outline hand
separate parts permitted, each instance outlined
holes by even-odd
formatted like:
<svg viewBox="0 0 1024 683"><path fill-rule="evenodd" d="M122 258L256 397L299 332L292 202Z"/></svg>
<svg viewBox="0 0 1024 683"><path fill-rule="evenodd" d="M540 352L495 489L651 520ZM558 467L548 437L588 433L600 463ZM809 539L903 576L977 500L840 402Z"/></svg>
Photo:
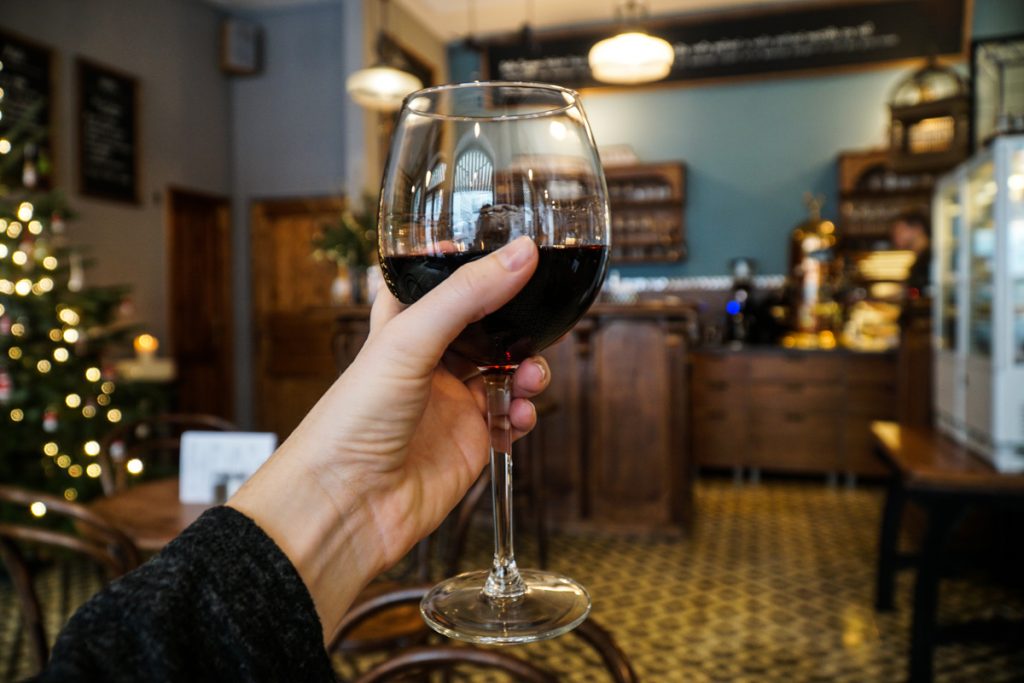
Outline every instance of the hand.
<svg viewBox="0 0 1024 683"><path fill-rule="evenodd" d="M468 324L499 308L523 287L537 266L537 249L532 241L523 237L495 253L464 266L418 302L404 310L390 294L382 290L371 314L371 333L364 348L267 464L228 502L255 520L292 560L312 594L328 640L357 592L371 579L403 556L417 541L437 527L477 477L487 460L489 442L482 380L455 359L443 359L446 348ZM537 419L529 398L547 387L550 373L543 359L535 358L521 364L515 375L510 417L515 438L531 430Z"/></svg>

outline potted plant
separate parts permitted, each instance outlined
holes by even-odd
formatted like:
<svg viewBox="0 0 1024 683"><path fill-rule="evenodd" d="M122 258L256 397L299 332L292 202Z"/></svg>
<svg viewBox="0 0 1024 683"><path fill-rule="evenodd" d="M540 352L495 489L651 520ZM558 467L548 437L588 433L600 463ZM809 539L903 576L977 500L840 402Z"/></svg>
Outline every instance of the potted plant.
<svg viewBox="0 0 1024 683"><path fill-rule="evenodd" d="M368 283L368 270L377 267L377 205L373 197L365 195L358 209L346 208L337 222L323 226L321 233L313 241L313 256L318 260L334 261L338 268L338 275L332 288L333 303L349 303L360 304L367 303L372 297Z"/></svg>

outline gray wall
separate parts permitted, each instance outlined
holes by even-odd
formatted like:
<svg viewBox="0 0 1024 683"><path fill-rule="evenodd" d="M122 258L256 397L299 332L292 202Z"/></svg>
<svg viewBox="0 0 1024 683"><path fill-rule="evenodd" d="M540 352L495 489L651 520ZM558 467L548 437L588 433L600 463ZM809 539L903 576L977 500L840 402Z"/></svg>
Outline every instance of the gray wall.
<svg viewBox="0 0 1024 683"><path fill-rule="evenodd" d="M168 184L225 195L230 191L228 90L218 65L219 13L209 6L190 0L0 0L0 27L53 47L57 61L57 115L56 148L57 182L80 217L67 230L73 244L86 247L96 261L86 280L95 284L131 284L140 325L163 340L168 340L166 245L163 199ZM87 198L77 195L74 58L80 55L134 75L140 82L140 169L142 205L136 206Z"/></svg>
<svg viewBox="0 0 1024 683"><path fill-rule="evenodd" d="M236 348L236 413L241 424L251 423L253 416L253 335L251 313L251 262L249 248L251 201L276 197L339 195L346 192L346 181L358 168L363 122L357 108L348 100L343 83L351 65L361 63L361 2L336 0L291 10L267 11L249 15L264 28L265 70L256 77L233 79L230 86L232 142L231 146L232 194L235 200L234 225L234 276Z"/></svg>

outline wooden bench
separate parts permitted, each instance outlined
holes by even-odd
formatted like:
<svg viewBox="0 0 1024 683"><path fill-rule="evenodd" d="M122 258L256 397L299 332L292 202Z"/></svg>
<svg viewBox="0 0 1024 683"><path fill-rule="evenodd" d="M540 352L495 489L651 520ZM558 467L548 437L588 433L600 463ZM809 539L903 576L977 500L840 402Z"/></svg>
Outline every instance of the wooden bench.
<svg viewBox="0 0 1024 683"><path fill-rule="evenodd" d="M890 467L891 475L881 523L876 584L876 610L892 610L895 575L898 569L909 566L917 569L913 600L909 670L909 683L925 683L932 681L934 648L941 633L937 623L937 606L946 546L955 527L970 506L981 504L1004 503L1024 505L1024 475L1003 474L962 446L928 428L901 426L892 422L875 421L870 425L878 456ZM919 553L914 555L902 554L897 550L903 509L907 502L913 502L921 507L927 515L927 522Z"/></svg>

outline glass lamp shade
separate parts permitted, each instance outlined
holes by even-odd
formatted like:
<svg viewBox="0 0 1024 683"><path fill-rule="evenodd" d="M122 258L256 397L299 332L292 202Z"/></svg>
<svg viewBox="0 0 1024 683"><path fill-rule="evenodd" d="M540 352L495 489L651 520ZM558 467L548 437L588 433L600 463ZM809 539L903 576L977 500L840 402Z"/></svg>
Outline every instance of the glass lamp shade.
<svg viewBox="0 0 1024 683"><path fill-rule="evenodd" d="M413 74L385 64L376 65L354 72L346 80L346 89L356 103L367 108L382 111L395 111L399 110L406 95L423 88L423 83Z"/></svg>
<svg viewBox="0 0 1024 683"><path fill-rule="evenodd" d="M626 32L596 43L589 52L588 59L593 77L602 82L618 84L634 84L655 81L666 77L669 73L675 57L673 48L667 41L641 32Z"/></svg>

